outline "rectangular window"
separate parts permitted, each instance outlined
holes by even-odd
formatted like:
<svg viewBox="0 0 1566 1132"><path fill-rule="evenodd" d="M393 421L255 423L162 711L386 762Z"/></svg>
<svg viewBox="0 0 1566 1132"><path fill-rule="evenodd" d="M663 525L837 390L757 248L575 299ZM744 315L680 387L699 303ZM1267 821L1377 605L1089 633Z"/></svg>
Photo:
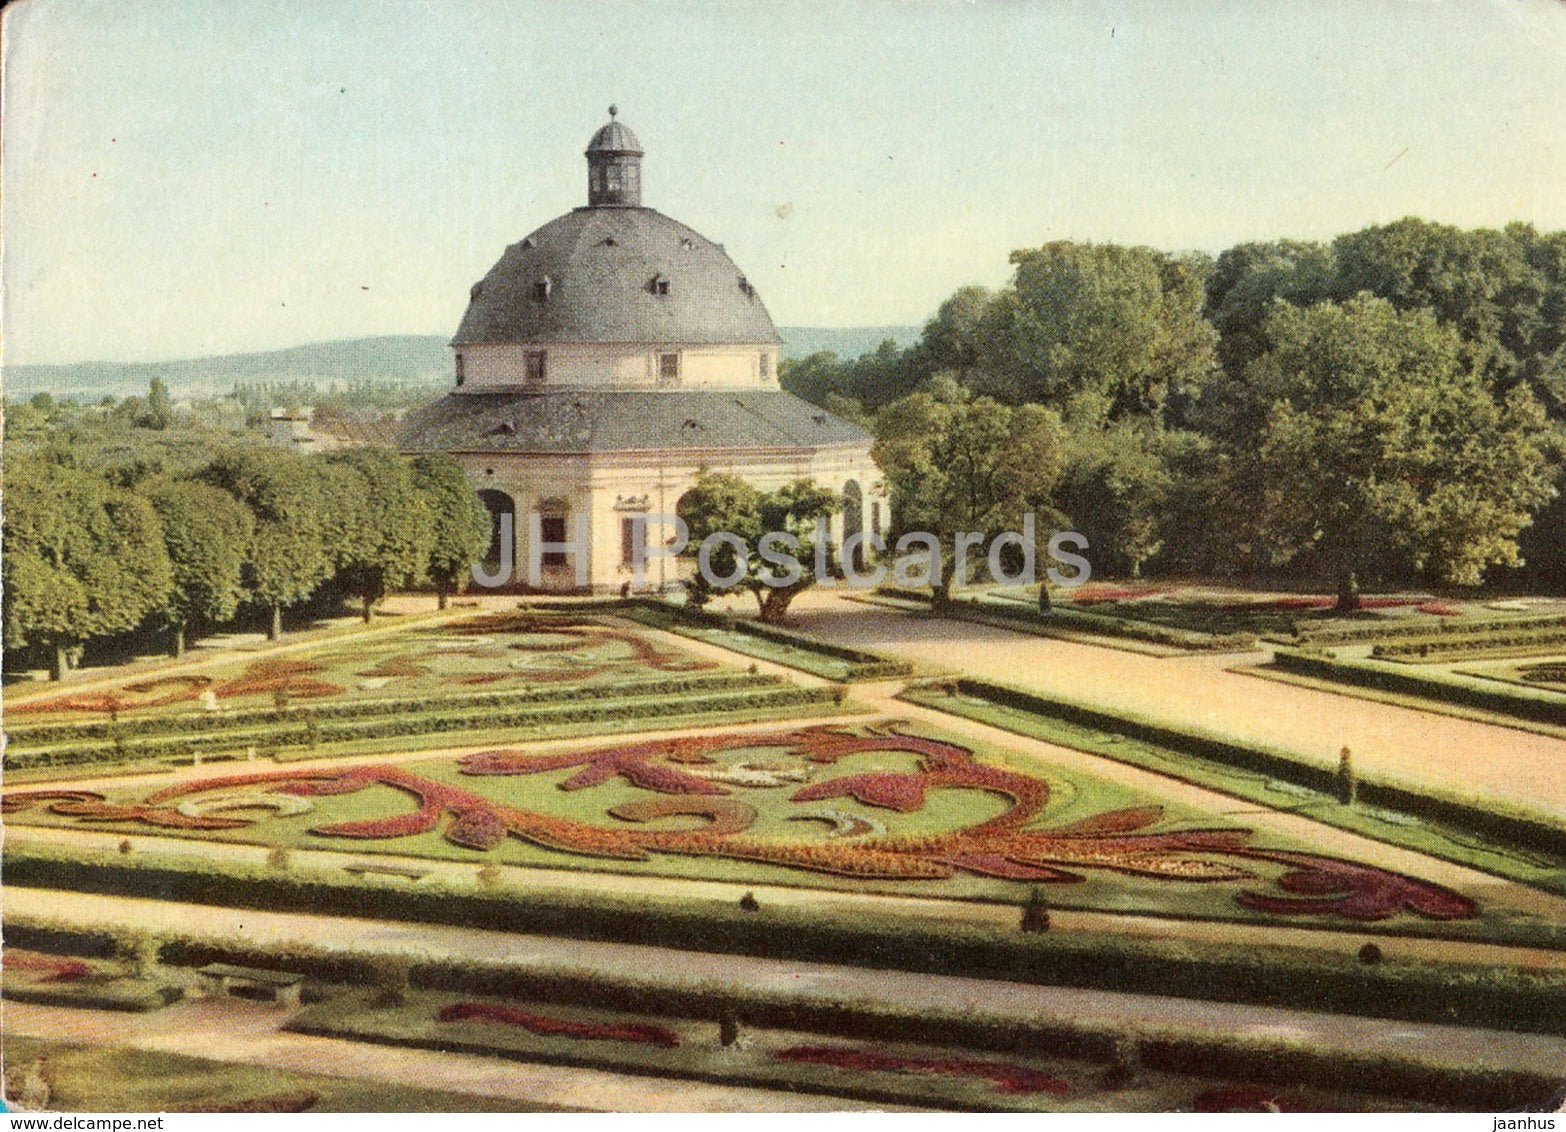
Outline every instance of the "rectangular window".
<svg viewBox="0 0 1566 1132"><path fill-rule="evenodd" d="M639 549L645 547L645 531L646 525L644 516L623 516L621 520L621 561L623 566L630 567L634 565Z"/></svg>
<svg viewBox="0 0 1566 1132"><path fill-rule="evenodd" d="M610 165L605 168L607 189L612 192L619 192L622 188L622 174L621 167L616 165Z"/></svg>
<svg viewBox="0 0 1566 1132"><path fill-rule="evenodd" d="M460 352L455 353L455 375L456 385L460 386L464 383L465 377L465 372L464 355Z"/></svg>
<svg viewBox="0 0 1566 1132"><path fill-rule="evenodd" d="M663 353L659 355L658 376L660 385L677 385L680 380L680 355L676 353Z"/></svg>
<svg viewBox="0 0 1566 1132"><path fill-rule="evenodd" d="M771 373L771 359L770 354L764 352L760 355L759 364L760 377L764 380L770 379Z"/></svg>
<svg viewBox="0 0 1566 1132"><path fill-rule="evenodd" d="M547 351L525 351L525 379L527 384L542 384L545 380Z"/></svg>
<svg viewBox="0 0 1566 1132"><path fill-rule="evenodd" d="M872 533L879 537L882 533L882 506L880 501L872 501L871 524Z"/></svg>
<svg viewBox="0 0 1566 1132"><path fill-rule="evenodd" d="M566 516L542 516L540 524L542 544L562 544L566 542ZM544 567L564 567L567 563L567 556L564 551L554 550L545 550L541 557L541 562Z"/></svg>

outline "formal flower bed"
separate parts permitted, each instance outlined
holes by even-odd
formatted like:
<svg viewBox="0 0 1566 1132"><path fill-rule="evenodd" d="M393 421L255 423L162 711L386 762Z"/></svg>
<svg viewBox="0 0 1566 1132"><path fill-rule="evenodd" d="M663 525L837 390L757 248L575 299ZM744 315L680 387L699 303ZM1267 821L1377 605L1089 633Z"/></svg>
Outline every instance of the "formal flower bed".
<svg viewBox="0 0 1566 1132"><path fill-rule="evenodd" d="M851 1047L803 1045L776 1051L771 1056L778 1061L821 1065L853 1072L891 1072L949 1076L974 1077L990 1081L999 1092L1012 1095L1046 1092L1061 1096L1068 1092L1068 1085L1059 1078L1009 1062L951 1057L942 1058L899 1056L869 1047Z"/></svg>
<svg viewBox="0 0 1566 1132"><path fill-rule="evenodd" d="M42 728L64 725L58 721L93 717L126 730L92 737L130 739L142 725L158 725L182 735L244 713L329 706L373 710L392 702L411 701L424 710L443 700L463 700L479 691L509 692L579 685L609 691L619 685L719 672L720 665L657 645L636 632L582 618L514 613L492 615L362 639L338 640L322 647L215 666L203 672L147 676L100 691L48 694L6 703L6 711L23 726L36 725L41 733L20 736L20 747L67 740L67 735L42 734ZM139 753L156 758L169 752L161 749Z"/></svg>
<svg viewBox="0 0 1566 1132"><path fill-rule="evenodd" d="M1167 825L1163 805L1110 806L1066 822L1045 822L1053 791L1046 777L979 760L955 742L885 726L860 730L817 725L763 733L715 733L639 741L539 755L504 749L478 752L456 759L456 770L469 779L550 774L554 783L539 788L574 795L616 779L651 796L581 803L557 813L544 797L511 806L400 764L363 764L212 777L179 783L133 801L114 801L88 791L12 792L3 799L8 813L39 805L79 821L134 823L177 829L233 829L271 818L242 817L246 791L253 792L253 809L285 814L282 799L336 796L390 788L413 805L387 814L382 803L349 812L372 815L317 824L307 832L326 839L387 840L437 832L452 846L488 853L512 838L541 848L600 858L642 862L659 855L742 861L863 880L924 881L969 876L1039 883L1078 884L1095 870L1153 881L1229 885L1238 906L1273 916L1328 915L1369 922L1406 912L1437 920L1472 918L1477 909L1470 899L1417 878L1333 857L1252 843L1251 830L1229 826ZM840 799L901 815L922 814L935 798L944 809L962 791L1001 802L949 824L912 821L892 830L849 814L808 809L812 803ZM733 795L754 790L777 818L824 821L826 836L786 836L758 831L758 807ZM739 775L724 757L732 753L753 761L760 750L774 752L766 763L745 762ZM866 758L893 760L899 769L861 770ZM836 763L854 757L856 768L835 774ZM221 806L190 805L216 794Z"/></svg>
<svg viewBox="0 0 1566 1132"><path fill-rule="evenodd" d="M93 976L93 969L81 960L6 947L0 957L0 967L9 972L21 972L37 983L58 983L77 982Z"/></svg>
<svg viewBox="0 0 1566 1132"><path fill-rule="evenodd" d="M447 1004L438 1011L437 1018L441 1023L470 1022L500 1024L520 1027L536 1034L546 1036L655 1045L666 1048L673 1048L679 1045L678 1035L668 1028L652 1024L636 1023L607 1023L570 1020L520 1009L473 1002Z"/></svg>

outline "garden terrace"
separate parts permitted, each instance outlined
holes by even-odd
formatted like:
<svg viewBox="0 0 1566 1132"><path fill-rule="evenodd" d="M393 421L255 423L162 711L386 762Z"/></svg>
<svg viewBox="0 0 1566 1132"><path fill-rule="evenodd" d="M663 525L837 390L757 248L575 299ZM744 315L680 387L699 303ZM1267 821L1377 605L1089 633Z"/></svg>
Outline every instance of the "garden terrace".
<svg viewBox="0 0 1566 1132"><path fill-rule="evenodd" d="M734 1055L747 1046L766 1052L831 1048L862 1059L906 1057L964 1063L937 1067L983 1091L970 1099L981 1107L1008 1107L994 1071L1007 1064L1066 1084L1069 1096L1083 1100L1108 1066L1131 1064L1142 1085L1165 1074L1188 1078L1171 1084L1179 1089L1242 1088L1266 1083L1291 1090L1354 1090L1457 1107L1513 1107L1554 1091L1554 1076L1529 1070L1547 1059L1538 1043L1522 1042L1536 1051L1525 1064L1414 1053L1397 1056L1310 1046L1264 1034L1189 1033L1178 1027L1061 1010L1007 1009L856 995L836 982L834 991L742 981L720 985L639 966L559 968L547 961L518 966L499 958L416 959L397 976L410 984L397 1007L366 997L362 988L382 988L386 961L373 953L298 947L263 950L230 938L170 943L164 950L164 961L188 966L221 960L308 975L314 1007L295 1024L301 1030L420 1046L438 1037L474 1042L474 1051L521 1057L531 1041L545 1039L545 1058L592 1065L679 1049L682 1058L651 1061L645 1071L687 1077L704 1065L718 1077L746 1073L747 1061ZM1361 970L1382 977L1361 988L1366 1003L1379 1004L1408 972L1393 958L1382 967ZM726 1051L719 1046L723 1019L738 1021L744 1042ZM1343 971L1323 963L1318 969L1331 982ZM1496 972L1503 982L1526 983L1516 972ZM1180 956L1168 953L1173 973L1180 972ZM1045 1086L1033 1094L1041 1101L1054 1094ZM1467 982L1462 969L1451 969L1460 987Z"/></svg>
<svg viewBox="0 0 1566 1132"><path fill-rule="evenodd" d="M13 830L35 825L118 834L144 833L283 849L392 853L403 857L906 895L1017 906L1037 891L1062 908L1245 922L1296 923L1331 928L1537 943L1554 929L1513 913L1498 896L1484 903L1416 877L1320 853L1306 837L1266 834L1160 792L1153 782L1134 787L1087 773L969 748L927 728L885 722L861 728L793 725L776 731L723 732L568 747L542 754L504 748L465 755L191 776L173 785L137 785L115 790L62 787L7 790L3 806ZM176 879L137 853L114 870L129 893L162 891ZM31 867L61 877L59 861L8 859L12 883L25 883ZM365 890L335 874L350 905ZM205 892L206 867L179 888ZM288 879L261 876L258 892ZM430 876L418 889L434 891L441 876Z"/></svg>
<svg viewBox="0 0 1566 1132"><path fill-rule="evenodd" d="M466 999L442 993L413 992L400 1007L377 1006L367 995L348 993L307 1009L289 1023L290 1030L317 1035L657 1076L738 1084L863 1101L965 1111L1037 1111L1188 1107L1240 1105L1241 1093L1254 1083L1196 1070L1176 1074L1144 1065L1131 1072L1134 1080L1105 1080L1109 1060L1066 1055L1049 1043L1029 1043L1013 1032L1009 1050L982 1053L909 1039L910 1018L882 1019L875 1034L850 1039L754 1022L747 1013L740 1043L722 1046L719 1024L713 1019L629 1013L598 1007ZM1291 1109L1335 1109L1346 1103L1341 1082L1263 1086L1267 1098L1282 1097ZM1353 1100L1356 1109L1404 1107L1369 1095ZM1518 1081L1503 1096L1528 1096L1539 1091ZM1437 1103L1426 1093L1409 1096L1417 1107ZM1457 1083L1445 1080L1448 1095Z"/></svg>

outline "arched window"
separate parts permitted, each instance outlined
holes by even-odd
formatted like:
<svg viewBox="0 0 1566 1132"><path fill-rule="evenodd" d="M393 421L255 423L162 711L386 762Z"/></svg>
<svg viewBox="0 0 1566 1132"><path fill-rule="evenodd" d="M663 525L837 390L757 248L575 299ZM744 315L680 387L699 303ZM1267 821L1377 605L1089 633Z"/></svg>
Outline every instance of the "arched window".
<svg viewBox="0 0 1566 1132"><path fill-rule="evenodd" d="M502 516L511 516L512 537L515 538L515 503L511 496L501 491L487 488L477 491L478 498L490 515L490 543L484 559L486 567L492 573L501 563L502 536Z"/></svg>

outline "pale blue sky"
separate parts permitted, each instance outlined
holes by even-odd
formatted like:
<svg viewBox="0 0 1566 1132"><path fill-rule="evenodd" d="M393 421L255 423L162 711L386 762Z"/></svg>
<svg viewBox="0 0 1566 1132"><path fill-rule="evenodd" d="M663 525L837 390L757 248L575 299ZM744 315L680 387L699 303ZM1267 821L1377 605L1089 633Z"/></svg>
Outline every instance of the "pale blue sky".
<svg viewBox="0 0 1566 1132"><path fill-rule="evenodd" d="M799 325L919 323L959 284L1005 282L1010 250L1065 237L1217 250L1243 238L1322 237L1411 213L1469 226L1526 221L1566 229L1566 5L1557 0L1263 0L1107 3L832 0L674 3L493 0L24 0L6 10L3 194L6 361L153 360L387 333L452 333L474 283L510 242L585 199L584 145L613 100L646 147L645 202L722 242L760 288L777 323Z"/></svg>

